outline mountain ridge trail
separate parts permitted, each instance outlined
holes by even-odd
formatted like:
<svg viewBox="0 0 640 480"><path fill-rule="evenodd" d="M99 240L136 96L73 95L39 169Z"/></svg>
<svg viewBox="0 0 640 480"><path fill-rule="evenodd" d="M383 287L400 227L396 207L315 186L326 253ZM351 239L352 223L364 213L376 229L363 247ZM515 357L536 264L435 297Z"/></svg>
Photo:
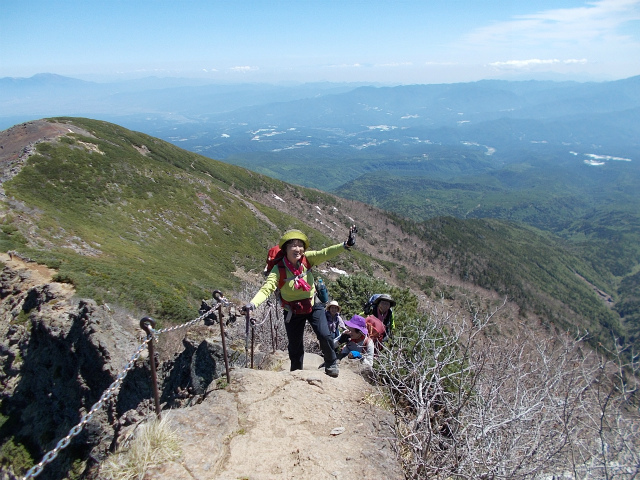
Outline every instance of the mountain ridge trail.
<svg viewBox="0 0 640 480"><path fill-rule="evenodd" d="M287 352L278 350L266 356L263 370L235 367L230 370L230 383L220 389L220 380L211 383L206 395L194 397L191 406L162 410L179 439L181 455L177 460L150 466L142 478L149 480L259 480L303 478L349 480L354 479L391 480L404 478L394 450L393 415L384 405L384 398L377 388L366 380L369 374L358 360L342 359L339 378L328 377L320 366L324 359L313 353L305 353L304 370L290 372ZM55 298L36 309L44 316L49 309L57 312L51 327L60 335L67 334L61 319L76 313L72 308L74 292L73 285L51 282L56 271L13 252L0 255L7 280L14 279L9 287L16 297L7 297L13 307L20 309L27 291L44 290L55 293ZM113 331L106 319L97 318L91 324L110 339L97 340L102 346L111 342L125 348L122 343L125 333ZM17 376L11 378L3 393L11 395L20 378L21 365L16 364ZM115 364L123 363L126 356L114 349L108 352ZM136 430L136 422L115 435L123 440ZM4 327L9 328L13 325L8 319L12 311L6 310ZM135 326L128 321L122 324L133 333ZM217 327L199 327L214 333ZM176 331L177 338L186 338ZM147 418L154 418L149 409ZM21 332L28 327L21 324Z"/></svg>

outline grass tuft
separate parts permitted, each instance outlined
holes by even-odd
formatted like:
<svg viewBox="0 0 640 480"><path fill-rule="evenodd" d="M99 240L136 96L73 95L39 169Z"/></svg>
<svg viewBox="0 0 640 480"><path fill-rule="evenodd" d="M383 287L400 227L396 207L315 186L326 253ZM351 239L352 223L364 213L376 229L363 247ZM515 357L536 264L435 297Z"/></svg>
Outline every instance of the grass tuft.
<svg viewBox="0 0 640 480"><path fill-rule="evenodd" d="M149 467L167 462L179 458L182 453L178 436L175 430L171 428L169 417L166 413L160 420L154 419L140 427L132 441L125 447L119 450L103 462L100 468L100 480L139 480L143 478Z"/></svg>

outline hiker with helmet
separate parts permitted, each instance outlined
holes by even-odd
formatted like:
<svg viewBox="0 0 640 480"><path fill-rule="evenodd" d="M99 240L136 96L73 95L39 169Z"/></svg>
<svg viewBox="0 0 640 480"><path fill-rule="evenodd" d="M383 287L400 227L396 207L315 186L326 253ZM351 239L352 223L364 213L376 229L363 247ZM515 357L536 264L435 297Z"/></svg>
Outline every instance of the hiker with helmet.
<svg viewBox="0 0 640 480"><path fill-rule="evenodd" d="M332 337L327 322L324 306L316 296L312 267L329 260L355 245L356 227L351 226L347 241L317 251L309 250L309 241L306 235L299 230L288 230L280 239L279 246L282 252L279 259L267 276L266 281L250 302L241 309L245 312L252 310L265 301L278 288L280 292L281 302L284 311L285 327L288 339L288 351L291 364L290 371L303 369L304 347L303 338L305 325L308 320L317 337L324 357L325 373L332 377L337 377L339 373Z"/></svg>
<svg viewBox="0 0 640 480"><path fill-rule="evenodd" d="M353 315L350 320L344 322L348 330L333 342L335 347L341 344L346 343L337 357L341 359L345 357L356 359L361 359L363 364L372 368L375 350L374 343L369 337L365 318L359 315Z"/></svg>
<svg viewBox="0 0 640 480"><path fill-rule="evenodd" d="M338 302L333 300L327 304L326 309L326 318L328 327L331 334L331 338L334 339L340 336L340 335L346 328L345 324L341 316L340 317L341 308Z"/></svg>

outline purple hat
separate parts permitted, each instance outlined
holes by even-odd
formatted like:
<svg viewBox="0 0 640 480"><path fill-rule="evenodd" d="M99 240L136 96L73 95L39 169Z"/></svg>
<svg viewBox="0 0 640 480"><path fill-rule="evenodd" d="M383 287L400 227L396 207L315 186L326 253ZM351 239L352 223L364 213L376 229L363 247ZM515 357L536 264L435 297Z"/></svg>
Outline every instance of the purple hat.
<svg viewBox="0 0 640 480"><path fill-rule="evenodd" d="M368 329L367 331L366 321L364 317L357 315L353 315L351 319L345 322L345 325L352 328L360 330L365 336L368 335Z"/></svg>

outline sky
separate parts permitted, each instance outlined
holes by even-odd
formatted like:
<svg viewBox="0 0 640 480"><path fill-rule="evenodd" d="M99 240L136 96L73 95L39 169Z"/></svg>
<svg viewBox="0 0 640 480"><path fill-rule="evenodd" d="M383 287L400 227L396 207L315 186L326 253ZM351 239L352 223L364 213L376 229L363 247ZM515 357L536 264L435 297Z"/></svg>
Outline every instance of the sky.
<svg viewBox="0 0 640 480"><path fill-rule="evenodd" d="M492 78L606 81L640 75L640 0L295 0L125 0L0 0L0 77L28 77L40 73L53 73L87 80L108 81L152 76L194 78L228 83L245 82L292 83L328 81L389 84L454 83Z"/></svg>

